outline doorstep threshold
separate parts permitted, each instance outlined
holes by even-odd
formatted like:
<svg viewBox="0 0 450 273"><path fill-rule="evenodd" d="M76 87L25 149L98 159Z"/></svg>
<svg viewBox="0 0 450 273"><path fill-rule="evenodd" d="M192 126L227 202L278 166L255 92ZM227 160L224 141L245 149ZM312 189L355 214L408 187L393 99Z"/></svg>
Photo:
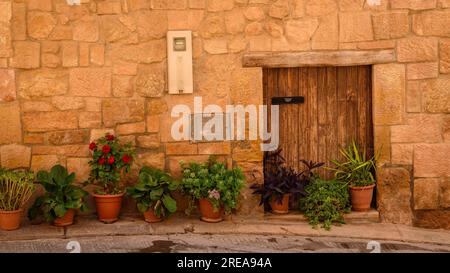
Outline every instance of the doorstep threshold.
<svg viewBox="0 0 450 273"><path fill-rule="evenodd" d="M353 211L349 213L344 215L344 220L348 223L380 223L380 216L378 211L374 209L369 210L371 211L363 212L357 212ZM269 212L265 212L263 219L269 221L298 222L306 222L308 221L305 215L299 212L294 211L287 214L276 214Z"/></svg>

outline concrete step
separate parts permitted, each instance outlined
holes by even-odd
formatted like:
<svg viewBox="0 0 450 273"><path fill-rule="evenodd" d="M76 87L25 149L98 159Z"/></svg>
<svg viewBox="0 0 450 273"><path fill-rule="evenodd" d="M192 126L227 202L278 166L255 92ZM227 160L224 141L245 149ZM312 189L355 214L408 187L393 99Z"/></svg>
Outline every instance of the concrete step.
<svg viewBox="0 0 450 273"><path fill-rule="evenodd" d="M344 218L347 224L348 223L358 224L363 223L380 223L380 216L378 211L374 209L371 210L366 212L357 212L353 211L348 214L345 214ZM308 221L304 214L294 211L287 214L276 214L268 212L264 215L263 219L267 221L279 222L306 222Z"/></svg>

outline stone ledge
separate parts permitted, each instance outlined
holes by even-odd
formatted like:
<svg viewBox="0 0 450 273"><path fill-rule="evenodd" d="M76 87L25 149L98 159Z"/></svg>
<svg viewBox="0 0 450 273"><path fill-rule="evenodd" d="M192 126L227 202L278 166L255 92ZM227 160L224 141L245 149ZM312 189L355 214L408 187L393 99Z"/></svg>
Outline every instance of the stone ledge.
<svg viewBox="0 0 450 273"><path fill-rule="evenodd" d="M343 215L347 224L356 223L380 223L380 215L378 211L373 209L367 212L356 212L352 211L351 213ZM307 218L303 214L295 212L291 212L285 215L268 213L265 214L263 219L269 221L283 221L285 222L290 221L301 222L299 221L307 222Z"/></svg>
<svg viewBox="0 0 450 273"><path fill-rule="evenodd" d="M261 67L278 68L297 67L320 66L345 66L368 65L387 63L391 63L396 61L395 53L394 50L368 50L366 51L334 51L312 52L297 52L275 53L253 53L245 54L242 59L242 63L243 67Z"/></svg>

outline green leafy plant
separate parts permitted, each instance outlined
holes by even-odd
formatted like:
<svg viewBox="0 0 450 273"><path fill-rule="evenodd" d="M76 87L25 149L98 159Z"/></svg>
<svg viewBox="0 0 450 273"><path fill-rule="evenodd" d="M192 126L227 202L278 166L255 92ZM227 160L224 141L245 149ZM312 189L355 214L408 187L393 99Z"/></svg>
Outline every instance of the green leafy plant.
<svg viewBox="0 0 450 273"><path fill-rule="evenodd" d="M89 148L92 152L93 159L89 162L91 169L89 180L84 184L93 184L99 187L96 191L96 193L105 195L108 194L118 194L123 192L123 188L120 183L122 174L129 172L134 156L134 150L131 143L121 144L118 138L110 134L106 134L106 136L99 139L96 142L92 142L89 146Z"/></svg>
<svg viewBox="0 0 450 273"><path fill-rule="evenodd" d="M329 168L335 172L335 178L340 181L349 183L352 186L356 187L360 187L369 186L375 184L375 179L373 174L375 167L375 156L367 159L366 155L366 151L360 151L354 140L347 148L339 150L344 157L344 161L332 160L331 162L336 166L333 168Z"/></svg>
<svg viewBox="0 0 450 273"><path fill-rule="evenodd" d="M28 201L31 197L35 189L34 181L35 177L34 173L27 171L15 171L0 169L0 210L5 211L14 211L19 209L23 207Z"/></svg>
<svg viewBox="0 0 450 273"><path fill-rule="evenodd" d="M42 214L49 223L59 217L63 217L69 209L80 209L80 211L86 211L87 207L84 201L84 198L88 193L78 186L73 185L75 178L75 173L69 174L66 168L60 165L57 165L52 168L50 172L44 171L37 172L37 182L43 186L45 190L45 194L37 198L35 202L28 212L29 219L33 219L37 217L37 215Z"/></svg>
<svg viewBox="0 0 450 273"><path fill-rule="evenodd" d="M314 227L321 223L323 228L329 230L333 223L341 224L344 223L344 214L350 212L348 185L345 183L334 180L329 181L320 179L316 179L306 187L307 196L301 199L300 200L300 208L308 219L310 224Z"/></svg>
<svg viewBox="0 0 450 273"><path fill-rule="evenodd" d="M217 162L214 158L210 158L207 163L196 163L192 162L188 164L180 162L183 172L181 187L182 192L188 196L190 201L187 213L188 215L195 207L195 201L204 198L208 199L212 204L215 210L219 210L222 206L227 214L237 207L238 199L240 195L240 190L243 188L245 180L244 174L240 168L227 169L223 163Z"/></svg>
<svg viewBox="0 0 450 273"><path fill-rule="evenodd" d="M127 188L127 192L137 203L138 210L142 213L152 209L157 217L168 217L177 210L177 203L170 194L178 188L178 183L168 174L160 170L148 167L144 167L140 170L138 183L135 186Z"/></svg>

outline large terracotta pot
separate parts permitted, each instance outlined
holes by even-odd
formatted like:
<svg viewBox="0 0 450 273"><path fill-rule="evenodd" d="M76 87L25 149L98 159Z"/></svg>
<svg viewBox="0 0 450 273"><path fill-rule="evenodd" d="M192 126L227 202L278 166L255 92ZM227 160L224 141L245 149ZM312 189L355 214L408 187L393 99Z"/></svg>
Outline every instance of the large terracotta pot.
<svg viewBox="0 0 450 273"><path fill-rule="evenodd" d="M290 194L287 194L283 195L282 201L280 204L275 196L272 197L270 204L271 208L273 213L280 214L287 214L289 211L289 200Z"/></svg>
<svg viewBox="0 0 450 273"><path fill-rule="evenodd" d="M145 221L149 223L155 223L160 222L164 219L161 217L159 217L155 214L153 209L149 209L147 212L143 213Z"/></svg>
<svg viewBox="0 0 450 273"><path fill-rule="evenodd" d="M95 199L98 218L101 221L105 223L112 223L118 220L121 208L124 193L114 195L103 195L93 194Z"/></svg>
<svg viewBox="0 0 450 273"><path fill-rule="evenodd" d="M54 220L53 225L59 227L63 227L68 226L73 224L74 217L75 213L75 210L73 209L68 209L63 217L59 217Z"/></svg>
<svg viewBox="0 0 450 273"><path fill-rule="evenodd" d="M373 194L373 190L375 186L376 185L369 185L371 186L360 187L356 187L350 186L351 197L352 209L355 211L366 211L370 210Z"/></svg>
<svg viewBox="0 0 450 273"><path fill-rule="evenodd" d="M217 209L219 210L214 210L214 208L210 201L208 199L204 198L199 200L199 208L201 215L201 220L205 221L206 222L215 223L223 221L223 212L224 212L223 208Z"/></svg>
<svg viewBox="0 0 450 273"><path fill-rule="evenodd" d="M21 220L22 210L23 209L18 209L20 210L10 211L4 211L0 210L0 229L8 231L19 229Z"/></svg>

